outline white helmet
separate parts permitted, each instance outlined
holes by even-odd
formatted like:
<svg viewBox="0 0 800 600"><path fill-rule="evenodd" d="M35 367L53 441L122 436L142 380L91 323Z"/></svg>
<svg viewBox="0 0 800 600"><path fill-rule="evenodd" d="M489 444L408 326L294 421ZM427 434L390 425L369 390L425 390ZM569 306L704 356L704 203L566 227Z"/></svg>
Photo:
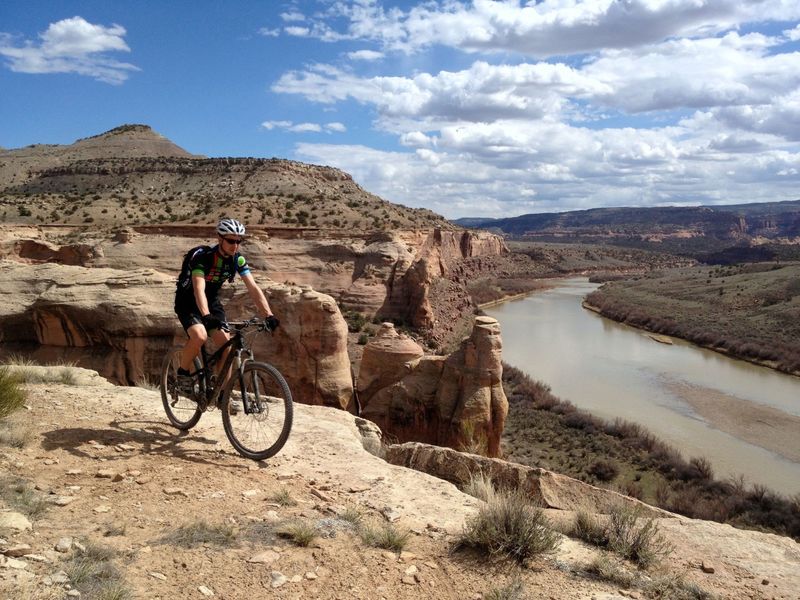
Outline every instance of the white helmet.
<svg viewBox="0 0 800 600"><path fill-rule="evenodd" d="M245 228L243 224L236 220L231 218L223 218L218 224L216 230L217 233L222 236L232 234L240 236L245 236Z"/></svg>

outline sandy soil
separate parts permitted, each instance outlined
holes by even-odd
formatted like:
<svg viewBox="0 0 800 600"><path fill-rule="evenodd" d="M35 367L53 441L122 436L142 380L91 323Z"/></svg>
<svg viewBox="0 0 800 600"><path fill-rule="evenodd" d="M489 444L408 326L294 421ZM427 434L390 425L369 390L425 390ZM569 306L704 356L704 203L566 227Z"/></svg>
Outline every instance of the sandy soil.
<svg viewBox="0 0 800 600"><path fill-rule="evenodd" d="M800 463L800 417L792 415L774 408L738 398L713 389L679 382L668 382L665 387L687 401L698 414L716 428L748 442L771 451L796 463Z"/></svg>

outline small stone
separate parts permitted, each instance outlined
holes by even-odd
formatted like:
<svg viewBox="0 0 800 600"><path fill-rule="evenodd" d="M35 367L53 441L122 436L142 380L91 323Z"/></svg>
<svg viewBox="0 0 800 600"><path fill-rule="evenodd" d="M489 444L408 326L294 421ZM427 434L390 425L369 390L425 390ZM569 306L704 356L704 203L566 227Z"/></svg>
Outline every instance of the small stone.
<svg viewBox="0 0 800 600"><path fill-rule="evenodd" d="M413 576L406 575L402 577L401 581L403 584L410 585L416 585L417 581L415 577Z"/></svg>
<svg viewBox="0 0 800 600"><path fill-rule="evenodd" d="M281 557L278 553L271 550L267 550L253 556L247 560L248 563L261 564L270 564L278 560Z"/></svg>
<svg viewBox="0 0 800 600"><path fill-rule="evenodd" d="M66 472L66 475L71 476L75 476L80 475L84 472L80 469L71 469Z"/></svg>
<svg viewBox="0 0 800 600"><path fill-rule="evenodd" d="M290 582L295 583L300 583L302 580L302 576L298 575L294 575L296 576L291 577Z"/></svg>
<svg viewBox="0 0 800 600"><path fill-rule="evenodd" d="M318 576L316 573L312 572L308 572L306 573L305 574L305 578L308 580L315 580L319 577Z"/></svg>
<svg viewBox="0 0 800 600"><path fill-rule="evenodd" d="M418 570L416 566L415 565L411 565L405 570L405 574L413 576L413 575L417 574Z"/></svg>
<svg viewBox="0 0 800 600"><path fill-rule="evenodd" d="M164 494L172 496L179 495L186 497L188 497L188 495L183 489L175 487L171 487L169 488L164 488L163 491Z"/></svg>
<svg viewBox="0 0 800 600"><path fill-rule="evenodd" d="M73 543L73 539L70 537L61 537L58 541L54 547L56 551L62 553L66 553L70 551L72 547Z"/></svg>
<svg viewBox="0 0 800 600"><path fill-rule="evenodd" d="M81 596L81 592L75 589L73 589L68 591L66 595L69 597L77 598Z"/></svg>
<svg viewBox="0 0 800 600"><path fill-rule="evenodd" d="M2 553L9 557L21 557L26 555L30 553L32 548L29 544L16 544L7 548Z"/></svg>
<svg viewBox="0 0 800 600"><path fill-rule="evenodd" d="M715 572L715 567L709 563L708 563L704 561L701 564L701 570L705 573L710 574L714 574Z"/></svg>
<svg viewBox="0 0 800 600"><path fill-rule="evenodd" d="M69 582L69 577L64 571L60 571L55 574L51 575L50 578L51 582L55 584L64 584Z"/></svg>
<svg viewBox="0 0 800 600"><path fill-rule="evenodd" d="M30 530L32 526L31 522L23 515L13 511L11 512L0 512L0 529L6 528L21 531Z"/></svg>
<svg viewBox="0 0 800 600"><path fill-rule="evenodd" d="M120 482L124 480L124 476L122 474L118 473L114 475L112 479L112 482Z"/></svg>
<svg viewBox="0 0 800 600"><path fill-rule="evenodd" d="M149 575L154 578L162 581L166 581L167 579L166 575L163 574L159 572L150 572Z"/></svg>
<svg viewBox="0 0 800 600"><path fill-rule="evenodd" d="M271 571L271 587L274 589L281 587L287 583L287 579L282 573L275 571Z"/></svg>
<svg viewBox="0 0 800 600"><path fill-rule="evenodd" d="M247 490L242 492L242 496L246 498L251 498L260 494L261 492L260 490L256 489L250 489L252 490Z"/></svg>
<svg viewBox="0 0 800 600"><path fill-rule="evenodd" d="M28 564L26 561L13 558L8 558L3 566L7 568L19 570L23 570L27 568Z"/></svg>
<svg viewBox="0 0 800 600"><path fill-rule="evenodd" d="M95 477L98 478L112 479L116 474L117 473L113 470L109 469L102 469L95 474Z"/></svg>
<svg viewBox="0 0 800 600"><path fill-rule="evenodd" d="M762 586L763 585L769 585L769 580L765 578L761 581Z"/></svg>
<svg viewBox="0 0 800 600"><path fill-rule="evenodd" d="M95 507L93 510L94 512L99 514L103 513L107 513L111 511L111 507L110 507L106 505L102 505Z"/></svg>
<svg viewBox="0 0 800 600"><path fill-rule="evenodd" d="M76 499L74 496L60 495L48 498L48 502L60 507L66 506L72 502Z"/></svg>
<svg viewBox="0 0 800 600"><path fill-rule="evenodd" d="M36 554L27 554L23 556L26 559L35 562L44 563L48 563L50 562L48 558L42 555Z"/></svg>
<svg viewBox="0 0 800 600"><path fill-rule="evenodd" d="M46 465L52 465L57 463L58 462L52 459L46 459L42 462Z"/></svg>
<svg viewBox="0 0 800 600"><path fill-rule="evenodd" d="M214 592L209 588L205 586L198 586L198 591L205 596L208 597L214 596Z"/></svg>
<svg viewBox="0 0 800 600"><path fill-rule="evenodd" d="M152 477L150 476L144 475L146 476L138 477L135 479L135 483L142 485L146 484L152 481Z"/></svg>

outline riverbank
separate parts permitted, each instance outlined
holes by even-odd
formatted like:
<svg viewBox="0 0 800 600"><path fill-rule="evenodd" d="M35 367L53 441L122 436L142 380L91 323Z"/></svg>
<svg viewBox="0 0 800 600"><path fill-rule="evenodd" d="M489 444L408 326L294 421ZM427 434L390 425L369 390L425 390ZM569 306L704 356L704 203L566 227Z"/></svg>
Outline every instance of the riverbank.
<svg viewBox="0 0 800 600"><path fill-rule="evenodd" d="M735 267L700 267L676 270L629 280L609 283L589 295L584 302L584 307L612 320L658 334L673 336L733 358L774 369L795 376L800 376L800 264L775 265L770 264Z"/></svg>
<svg viewBox="0 0 800 600"><path fill-rule="evenodd" d="M505 364L502 383L509 399L510 407L502 442L506 460L555 471L598 486L612 489L681 515L732 524L738 527L763 529L800 540L800 513L792 501L759 484L748 486L742 478L716 479L711 463L705 458L684 459L678 450L659 439L644 427L621 419L610 421L599 418L553 395L547 385L533 379L517 368ZM713 398L697 389L696 404L703 410L714 410ZM776 435L775 440L787 441L785 437ZM765 415L759 410L757 419ZM767 427L776 422L771 419Z"/></svg>

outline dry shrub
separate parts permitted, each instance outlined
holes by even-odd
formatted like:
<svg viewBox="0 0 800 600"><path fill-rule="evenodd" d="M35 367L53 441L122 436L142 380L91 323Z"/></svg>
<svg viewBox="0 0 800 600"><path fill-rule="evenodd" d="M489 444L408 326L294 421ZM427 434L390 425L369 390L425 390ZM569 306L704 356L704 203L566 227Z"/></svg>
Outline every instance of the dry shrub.
<svg viewBox="0 0 800 600"><path fill-rule="evenodd" d="M619 468L617 464L611 461L601 459L594 462L587 470L587 472L595 477L600 481L604 482L608 482L614 479L619 474Z"/></svg>
<svg viewBox="0 0 800 600"><path fill-rule="evenodd" d="M555 552L560 542L559 535L554 531L540 508L532 506L528 498L519 490L497 492L467 523L463 532L456 543L456 548L471 547L489 555L500 556L523 563L539 555Z"/></svg>

